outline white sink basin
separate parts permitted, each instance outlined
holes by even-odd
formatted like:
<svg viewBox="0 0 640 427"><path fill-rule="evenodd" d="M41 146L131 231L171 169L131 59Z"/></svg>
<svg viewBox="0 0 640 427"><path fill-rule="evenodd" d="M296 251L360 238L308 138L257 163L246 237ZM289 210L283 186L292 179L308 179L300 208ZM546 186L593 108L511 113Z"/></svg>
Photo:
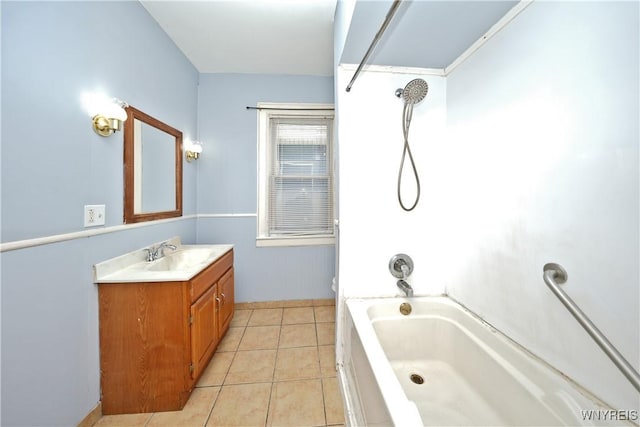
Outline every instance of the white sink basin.
<svg viewBox="0 0 640 427"><path fill-rule="evenodd" d="M149 271L165 271L188 270L208 260L212 255L215 250L214 248L184 248L184 247L172 252L167 248L165 256L157 260L150 262L144 262L143 267Z"/></svg>
<svg viewBox="0 0 640 427"><path fill-rule="evenodd" d="M176 250L164 248L165 255L161 258L150 262L146 261L147 253L144 248L94 265L94 282L99 283L185 281L190 279L227 252L232 249L234 245L180 245L180 238L173 238L166 242L178 246ZM160 243L150 246L157 247Z"/></svg>

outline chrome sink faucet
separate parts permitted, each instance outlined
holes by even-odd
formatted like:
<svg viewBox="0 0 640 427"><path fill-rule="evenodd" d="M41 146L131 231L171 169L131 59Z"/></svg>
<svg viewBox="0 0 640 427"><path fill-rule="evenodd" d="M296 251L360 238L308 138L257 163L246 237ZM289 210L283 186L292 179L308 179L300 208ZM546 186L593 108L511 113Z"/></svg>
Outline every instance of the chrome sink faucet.
<svg viewBox="0 0 640 427"><path fill-rule="evenodd" d="M156 248L153 254L153 259L156 260L162 258L164 255L164 248L168 248L174 250L178 248L174 245L170 244L167 242L163 242Z"/></svg>
<svg viewBox="0 0 640 427"><path fill-rule="evenodd" d="M176 246L167 242L162 242L158 247L154 248L152 247L143 249L147 252L146 259L147 262L151 262L160 258L164 257L164 249L167 248L174 250L178 249Z"/></svg>
<svg viewBox="0 0 640 427"><path fill-rule="evenodd" d="M414 265L411 257L405 254L397 254L390 259L389 266L389 272L395 277L399 279L397 282L397 287L404 292L407 297L413 297L413 290L410 284L405 280L412 274Z"/></svg>

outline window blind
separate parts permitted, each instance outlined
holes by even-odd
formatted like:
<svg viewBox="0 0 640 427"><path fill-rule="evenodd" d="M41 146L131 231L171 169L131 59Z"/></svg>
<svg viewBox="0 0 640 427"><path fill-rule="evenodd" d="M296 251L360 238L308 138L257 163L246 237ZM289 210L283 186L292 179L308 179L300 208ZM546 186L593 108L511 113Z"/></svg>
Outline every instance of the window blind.
<svg viewBox="0 0 640 427"><path fill-rule="evenodd" d="M269 125L270 141L270 156L268 192L268 212L267 225L270 236L296 236L333 235L333 188L331 162L332 155L331 150L332 118L318 117L277 117L271 116Z"/></svg>

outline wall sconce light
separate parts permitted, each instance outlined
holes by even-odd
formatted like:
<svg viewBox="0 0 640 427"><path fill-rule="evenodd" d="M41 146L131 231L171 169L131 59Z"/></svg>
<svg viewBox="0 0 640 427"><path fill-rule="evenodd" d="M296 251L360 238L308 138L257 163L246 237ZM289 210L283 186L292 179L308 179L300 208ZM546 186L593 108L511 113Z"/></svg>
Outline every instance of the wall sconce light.
<svg viewBox="0 0 640 427"><path fill-rule="evenodd" d="M198 159L200 154L202 152L203 148L200 142L196 141L191 141L187 140L185 143L185 157L187 162L191 162Z"/></svg>
<svg viewBox="0 0 640 427"><path fill-rule="evenodd" d="M110 136L116 131L121 130L122 124L127 118L127 113L125 109L129 104L116 98L109 98L103 94L95 93L85 93L83 96L83 102L93 122L93 128L96 133L104 137Z"/></svg>

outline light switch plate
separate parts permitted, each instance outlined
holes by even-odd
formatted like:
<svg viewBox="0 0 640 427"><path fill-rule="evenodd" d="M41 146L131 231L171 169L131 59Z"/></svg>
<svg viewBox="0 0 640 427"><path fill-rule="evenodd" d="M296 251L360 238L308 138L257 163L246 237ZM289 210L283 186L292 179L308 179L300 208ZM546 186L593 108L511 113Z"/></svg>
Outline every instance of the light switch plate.
<svg viewBox="0 0 640 427"><path fill-rule="evenodd" d="M105 205L84 205L84 227L90 227L104 225L105 223Z"/></svg>

